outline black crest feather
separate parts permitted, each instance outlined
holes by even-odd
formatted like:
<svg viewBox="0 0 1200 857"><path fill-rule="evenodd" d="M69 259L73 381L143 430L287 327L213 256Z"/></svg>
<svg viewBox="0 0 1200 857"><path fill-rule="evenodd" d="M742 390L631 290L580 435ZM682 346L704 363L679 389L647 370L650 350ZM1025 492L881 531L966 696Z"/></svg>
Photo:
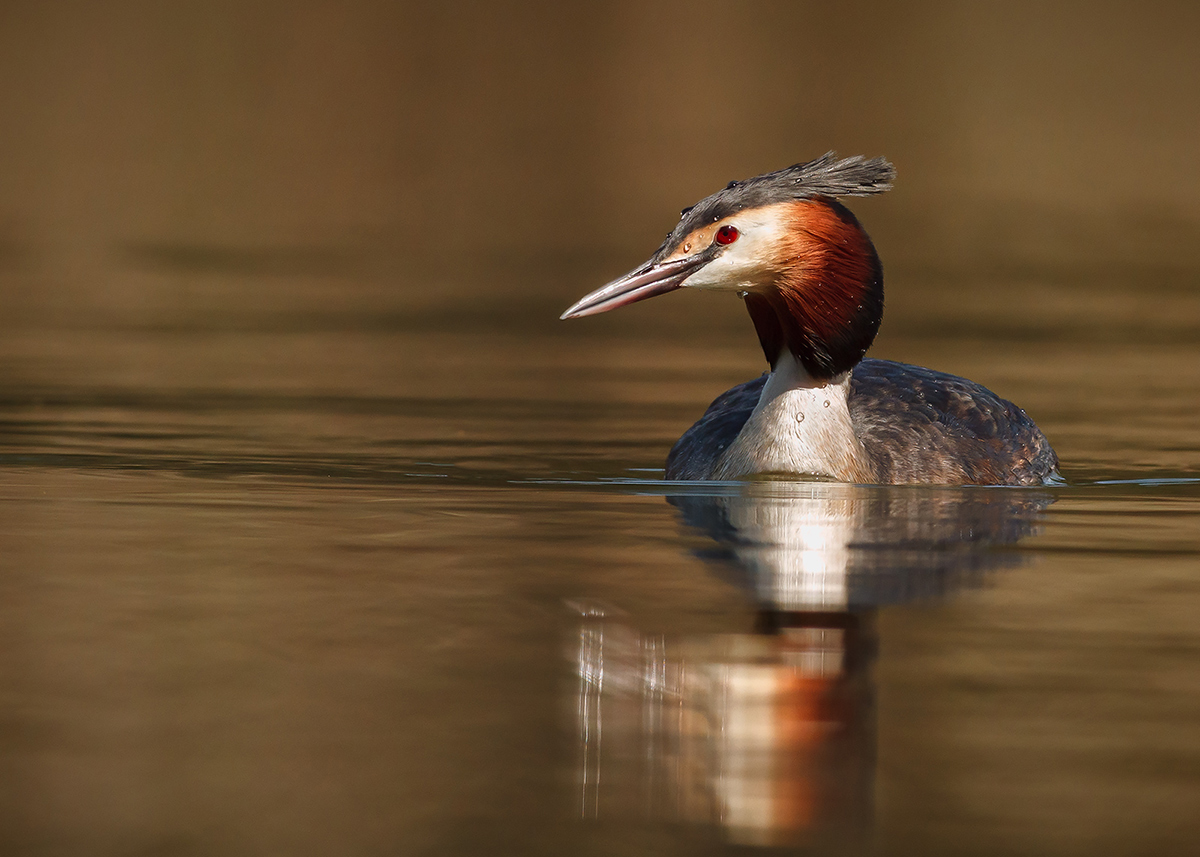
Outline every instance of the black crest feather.
<svg viewBox="0 0 1200 857"><path fill-rule="evenodd" d="M783 202L818 197L863 196L881 193L891 189L896 172L891 163L882 157L869 159L859 156L840 159L831 151L813 160L742 181L732 181L724 188L682 211L680 221L667 237L655 258L663 258L695 229L745 210Z"/></svg>

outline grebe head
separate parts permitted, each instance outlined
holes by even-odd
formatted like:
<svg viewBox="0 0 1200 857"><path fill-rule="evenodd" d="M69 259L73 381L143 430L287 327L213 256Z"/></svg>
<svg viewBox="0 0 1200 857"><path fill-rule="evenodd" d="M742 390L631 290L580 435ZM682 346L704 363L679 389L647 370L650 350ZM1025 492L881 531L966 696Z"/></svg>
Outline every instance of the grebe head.
<svg viewBox="0 0 1200 857"><path fill-rule="evenodd" d="M768 361L774 366L784 348L788 348L812 378L823 381L845 372L861 360L877 332L882 314L882 269L870 239L849 210L833 197L870 195L890 189L895 170L886 160L855 157L840 160L831 152L815 160L740 182L733 183L682 212L681 220L648 262L581 299L563 314L564 319L600 313L682 287L732 291L743 295Z"/></svg>

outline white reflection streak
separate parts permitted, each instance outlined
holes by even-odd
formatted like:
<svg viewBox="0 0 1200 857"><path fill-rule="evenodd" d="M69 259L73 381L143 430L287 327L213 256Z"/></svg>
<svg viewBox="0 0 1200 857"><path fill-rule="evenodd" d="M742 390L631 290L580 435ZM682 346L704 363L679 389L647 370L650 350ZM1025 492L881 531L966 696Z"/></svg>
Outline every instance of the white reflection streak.
<svg viewBox="0 0 1200 857"><path fill-rule="evenodd" d="M602 623L585 623L581 628L577 663L580 680L578 713L583 755L581 767L581 798L580 813L581 817L599 818L600 775L602 728L601 709L604 673L604 631Z"/></svg>
<svg viewBox="0 0 1200 857"><path fill-rule="evenodd" d="M641 642L643 661L642 692L643 731L644 741L643 753L646 765L646 791L644 806L647 817L652 814L654 797L657 793L657 779L660 744L663 739L662 715L667 689L667 663L665 638L644 638Z"/></svg>
<svg viewBox="0 0 1200 857"><path fill-rule="evenodd" d="M845 609L848 600L847 583L849 560L848 544L854 528L848 520L825 519L800 525L796 530L798 544L790 544L783 547L785 551L794 551L799 560L799 575L778 575L776 596L778 603L814 605L826 608Z"/></svg>
<svg viewBox="0 0 1200 857"><path fill-rule="evenodd" d="M771 768L773 754L781 749L777 729L776 697L778 678L777 668L771 664L742 663L725 665L718 674L721 685L721 708L718 714L721 725L721 749L715 791L719 802L720 821L728 828L739 831L770 831L775 825L773 811L776 798Z"/></svg>
<svg viewBox="0 0 1200 857"><path fill-rule="evenodd" d="M845 610L848 602L848 581L851 541L858 525L859 511L853 502L830 503L825 497L794 497L786 501L731 505L729 510L731 523L743 538L758 547L740 552L740 560L756 574L759 599L780 609L803 610Z"/></svg>

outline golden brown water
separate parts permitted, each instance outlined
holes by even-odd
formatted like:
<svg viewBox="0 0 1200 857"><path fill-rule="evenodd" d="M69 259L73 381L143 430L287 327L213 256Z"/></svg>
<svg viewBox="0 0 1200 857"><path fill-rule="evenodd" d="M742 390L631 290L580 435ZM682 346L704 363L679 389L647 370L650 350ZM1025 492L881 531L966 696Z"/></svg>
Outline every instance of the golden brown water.
<svg viewBox="0 0 1200 857"><path fill-rule="evenodd" d="M366 5L244 11L3 12L3 155L12 170L0 198L0 851L25 854L726 854L773 848L821 853L950 854L1188 853L1200 831L1200 419L1200 216L1193 158L1196 65L1187 10L1094 17L881 9L858 41L832 37L860 19L812 7L765 6L724 21L616 5L591 13L389 13ZM678 486L659 481L667 448L717 393L762 371L750 323L732 297L679 293L592 320L556 321L566 305L650 252L678 208L728 181L836 147L896 158L898 191L856 206L888 269L888 310L873 353L975 378L1028 409L1057 447L1067 484L1039 490L887 488L796 483ZM688 59L723 44L743 62L696 90ZM781 51L804 33L807 53Z"/></svg>

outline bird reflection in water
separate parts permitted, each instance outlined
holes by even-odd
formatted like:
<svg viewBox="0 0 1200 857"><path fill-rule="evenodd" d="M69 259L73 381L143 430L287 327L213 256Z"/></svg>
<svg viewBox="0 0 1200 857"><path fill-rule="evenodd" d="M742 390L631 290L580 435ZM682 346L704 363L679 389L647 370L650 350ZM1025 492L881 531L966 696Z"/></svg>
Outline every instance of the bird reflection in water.
<svg viewBox="0 0 1200 857"><path fill-rule="evenodd" d="M709 536L716 544L697 553L717 574L743 590L756 608L756 627L750 632L671 640L638 630L618 609L579 603L580 634L571 656L577 660L578 808L583 817L673 820L719 825L730 840L749 845L864 839L870 835L874 788L875 720L872 666L877 645L875 616L881 607L936 596L981 583L995 570L1022 562L1024 555L1008 548L1033 532L1052 497L1044 492L1008 489L898 487L752 482L721 496L682 494L670 497L686 525Z"/></svg>

